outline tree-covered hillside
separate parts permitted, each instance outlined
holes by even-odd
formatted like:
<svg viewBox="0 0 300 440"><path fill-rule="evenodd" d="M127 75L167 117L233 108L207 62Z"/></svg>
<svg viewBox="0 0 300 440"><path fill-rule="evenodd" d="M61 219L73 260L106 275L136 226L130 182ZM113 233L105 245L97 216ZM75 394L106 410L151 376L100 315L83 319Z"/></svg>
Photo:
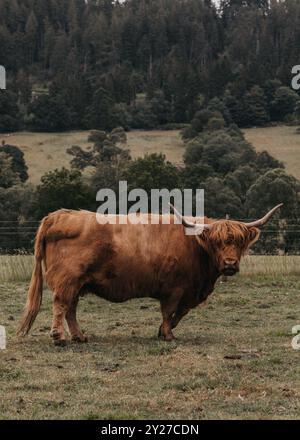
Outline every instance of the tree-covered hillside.
<svg viewBox="0 0 300 440"><path fill-rule="evenodd" d="M128 0L123 2L106 0L0 0L0 63L7 68L8 90L0 92L0 131L11 131L21 127L44 131L56 131L77 128L110 129L118 125L135 128L150 128L173 123L189 123L197 112L216 96L222 99L231 119L240 126L266 125L271 121L288 119L299 114L298 95L288 88L292 79L291 68L300 61L300 2L296 0L221 0L218 8L213 0Z"/></svg>

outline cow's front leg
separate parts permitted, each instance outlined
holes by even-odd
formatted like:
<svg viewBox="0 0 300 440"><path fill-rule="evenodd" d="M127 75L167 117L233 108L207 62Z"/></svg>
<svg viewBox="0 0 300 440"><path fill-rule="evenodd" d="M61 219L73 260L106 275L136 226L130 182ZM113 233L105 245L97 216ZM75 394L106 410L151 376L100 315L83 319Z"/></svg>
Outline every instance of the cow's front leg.
<svg viewBox="0 0 300 440"><path fill-rule="evenodd" d="M184 307L178 307L178 308L172 318L171 323L172 329L176 328L179 323L184 316L190 311L190 308Z"/></svg>
<svg viewBox="0 0 300 440"><path fill-rule="evenodd" d="M171 341L175 338L172 332L172 318L177 308L179 302L181 298L181 290L177 290L166 299L161 301L161 308L163 320L161 325L159 329L158 337L162 337L166 341Z"/></svg>
<svg viewBox="0 0 300 440"><path fill-rule="evenodd" d="M171 329L172 329L176 328L179 323L184 316L190 311L190 308L181 308L179 307L175 312L171 318ZM158 337L162 337L163 336L162 331L162 324L159 329L158 336Z"/></svg>
<svg viewBox="0 0 300 440"><path fill-rule="evenodd" d="M172 332L172 328L170 324L170 320L169 318L165 319L163 315L163 321L159 328L158 337L163 339L168 342L173 340L175 338Z"/></svg>
<svg viewBox="0 0 300 440"><path fill-rule="evenodd" d="M59 294L55 293L53 299L53 321L51 330L50 334L54 341L54 345L61 346L66 345L65 331L64 326L64 320L68 309L68 305L64 302Z"/></svg>

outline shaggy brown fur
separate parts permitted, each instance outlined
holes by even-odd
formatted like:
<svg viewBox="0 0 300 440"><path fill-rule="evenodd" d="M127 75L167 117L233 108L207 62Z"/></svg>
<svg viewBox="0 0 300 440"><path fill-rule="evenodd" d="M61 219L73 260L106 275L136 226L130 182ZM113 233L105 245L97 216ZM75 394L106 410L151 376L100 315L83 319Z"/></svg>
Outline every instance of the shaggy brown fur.
<svg viewBox="0 0 300 440"><path fill-rule="evenodd" d="M27 304L18 334L27 335L37 315L41 304L43 279L42 262L44 263L45 278L53 293L53 321L51 334L56 344L65 344L64 320L66 320L73 340L83 342L88 339L81 331L76 319L76 308L79 296L91 292L112 302L122 302L133 298L146 297L156 298L160 301L163 319L159 334L166 340L173 339L172 330L189 310L204 301L213 290L217 278L223 273L234 274L238 269L240 259L250 245L258 239L259 231L256 227L248 228L241 223L230 221L215 221L211 229L198 236L187 236L182 225L175 224L173 215L171 225L163 224L163 217L159 215L159 224L120 225L98 224L95 213L85 211L58 210L44 218L37 233L35 248L35 265L29 290ZM206 218L207 224L212 221Z"/></svg>

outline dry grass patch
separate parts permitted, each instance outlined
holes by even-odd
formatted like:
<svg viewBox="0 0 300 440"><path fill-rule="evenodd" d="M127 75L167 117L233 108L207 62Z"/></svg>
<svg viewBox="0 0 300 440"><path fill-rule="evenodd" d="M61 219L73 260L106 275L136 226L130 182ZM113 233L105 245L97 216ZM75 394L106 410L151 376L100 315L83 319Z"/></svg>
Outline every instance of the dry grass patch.
<svg viewBox="0 0 300 440"><path fill-rule="evenodd" d="M241 269L241 273L246 276L257 275L273 276L277 278L279 276L285 276L296 275L300 276L300 256L258 256L254 255L252 256L247 256L242 260Z"/></svg>
<svg viewBox="0 0 300 440"><path fill-rule="evenodd" d="M92 145L87 142L89 131L72 131L74 132L54 133L46 133L20 132L14 133L8 137L3 138L5 142L20 147L24 153L26 162L29 169L29 178L31 182L35 184L39 183L41 176L47 172L62 167L70 168L70 162L71 156L65 151L73 145L78 145L87 148Z"/></svg>
<svg viewBox="0 0 300 440"><path fill-rule="evenodd" d="M175 130L165 131L161 130L145 131L135 130L137 131L132 131L127 134L128 138L128 148L130 148L133 157L143 156L145 154L158 153L162 153L166 155L167 160L179 165L183 163L182 157L185 150L185 147L180 135L180 130Z"/></svg>
<svg viewBox="0 0 300 440"><path fill-rule="evenodd" d="M300 179L300 135L296 133L296 127L290 126L278 126L276 127L254 128L243 130L247 140L255 147L257 151L261 151L265 150L284 163L289 173L293 174L296 178Z"/></svg>
<svg viewBox="0 0 300 440"><path fill-rule="evenodd" d="M89 131L73 131L62 133L44 133L22 132L14 133L7 137L0 137L0 142L2 138L8 143L19 146L23 151L25 155L25 159L29 167L30 182L38 183L41 177L45 172L64 166L68 168L70 165L70 157L65 151L73 145L78 145L84 148L89 148L93 145L87 142ZM244 130L245 135L247 140L253 144L257 151L266 150L275 157L285 163L288 172L300 179L300 156L299 152L300 144L300 135L296 133L296 128L288 126L280 126L278 127L256 128ZM179 130L156 130L150 131L136 130L127 133L128 139L128 146L131 150L133 157L137 157L142 156L147 153L164 153L169 160L177 164L181 164L184 151L184 144L181 138Z"/></svg>
<svg viewBox="0 0 300 440"><path fill-rule="evenodd" d="M79 302L79 321L90 336L89 344L81 345L71 344L64 348L55 348L49 338L51 319L51 293L45 291L42 309L28 338L19 341L15 336L18 320L26 298L28 284L21 283L0 283L0 323L6 326L8 337L7 351L1 351L0 378L1 385L0 402L0 419L63 418L67 419L140 418L227 419L300 418L300 380L299 353L291 348L291 328L300 322L300 277L250 277L238 276L225 283L220 283L206 306L195 309L184 319L175 332L177 340L169 344L157 340L156 335L161 319L158 302L149 299L137 300L118 305L88 295Z"/></svg>
<svg viewBox="0 0 300 440"><path fill-rule="evenodd" d="M30 280L33 268L34 257L31 255L0 255L0 282L25 281Z"/></svg>
<svg viewBox="0 0 300 440"><path fill-rule="evenodd" d="M47 172L54 169L63 167L70 168L70 164L71 156L65 151L73 145L78 145L85 149L91 148L92 144L87 141L90 131L72 131L61 133L46 133L20 132L14 133L7 137L3 136L0 140L3 139L7 143L20 147L24 153L26 162L29 168L29 178L31 182L35 184L39 183L41 176ZM184 149L179 130L169 131L158 130L150 131L135 130L128 133L128 142L127 146L131 151L133 157L137 157L142 156L147 153L158 153L163 152L170 161L177 163L181 163Z"/></svg>

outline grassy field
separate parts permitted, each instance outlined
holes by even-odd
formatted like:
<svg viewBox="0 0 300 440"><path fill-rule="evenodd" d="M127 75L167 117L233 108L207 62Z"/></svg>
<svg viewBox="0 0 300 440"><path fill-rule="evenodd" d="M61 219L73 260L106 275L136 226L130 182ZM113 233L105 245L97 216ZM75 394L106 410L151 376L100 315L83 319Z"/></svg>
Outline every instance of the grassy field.
<svg viewBox="0 0 300 440"><path fill-rule="evenodd" d="M277 126L279 127L256 128L249 129L244 131L247 140L255 147L257 151L261 151L265 150L284 163L288 172L295 176L296 178L300 179L300 134L296 134L296 127L286 126Z"/></svg>
<svg viewBox="0 0 300 440"><path fill-rule="evenodd" d="M64 133L41 133L21 132L13 134L8 137L0 137L0 143L3 138L8 143L19 146L24 152L26 161L29 167L29 173L31 182L38 183L42 174L50 170L64 166L69 168L70 157L65 150L73 145L79 145L85 148L90 148L92 144L87 143L89 131L76 131ZM300 134L296 135L296 127L280 126L281 127L261 128L256 128L244 130L247 140L252 143L258 151L266 150L285 163L288 171L300 179ZM130 148L133 157L143 156L145 153L162 152L166 154L167 159L175 163L181 163L184 150L184 145L182 141L178 130L170 131L165 131L159 130L149 131L135 130L127 134L128 138L128 148Z"/></svg>
<svg viewBox="0 0 300 440"><path fill-rule="evenodd" d="M7 143L19 146L24 153L26 162L29 168L29 177L31 182L36 184L40 181L40 177L46 172L64 166L69 168L71 156L65 151L73 145L78 145L85 149L91 148L92 144L87 142L89 131L74 131L63 133L43 133L21 132L14 133L7 137L0 137L0 144L3 139ZM162 152L166 155L167 159L175 163L181 163L184 148L179 131L153 131L132 131L127 134L128 141L127 144L133 157L143 156L145 153Z"/></svg>
<svg viewBox="0 0 300 440"><path fill-rule="evenodd" d="M79 306L79 320L90 338L90 343L85 345L70 344L65 348L54 348L49 337L51 318L51 293L45 290L42 308L30 336L24 340L18 340L15 336L19 316L26 299L28 283L23 281L5 282L3 272L0 276L0 323L6 326L8 337L7 351L0 351L0 419L68 418L101 419L145 418L250 419L300 418L300 375L299 352L291 349L292 327L300 323L300 296L299 257L275 257L265 261L263 257L248 257L243 266L243 272L226 283L220 283L206 305L193 310L175 330L176 341L168 344L157 340L156 336L161 317L158 303L149 299L137 300L119 305L109 303L92 296L83 297ZM5 259L7 268L12 264L18 267L17 261L6 257L0 257L1 268ZM32 261L29 256L24 263L30 273Z"/></svg>
<svg viewBox="0 0 300 440"><path fill-rule="evenodd" d="M249 255L243 258L241 266L241 275L246 277L257 276L275 277L275 278L287 276L300 276L300 256L260 256L256 255L252 256ZM0 282L21 282L30 280L33 269L34 257L31 255L15 255L11 256L7 255L0 255Z"/></svg>

